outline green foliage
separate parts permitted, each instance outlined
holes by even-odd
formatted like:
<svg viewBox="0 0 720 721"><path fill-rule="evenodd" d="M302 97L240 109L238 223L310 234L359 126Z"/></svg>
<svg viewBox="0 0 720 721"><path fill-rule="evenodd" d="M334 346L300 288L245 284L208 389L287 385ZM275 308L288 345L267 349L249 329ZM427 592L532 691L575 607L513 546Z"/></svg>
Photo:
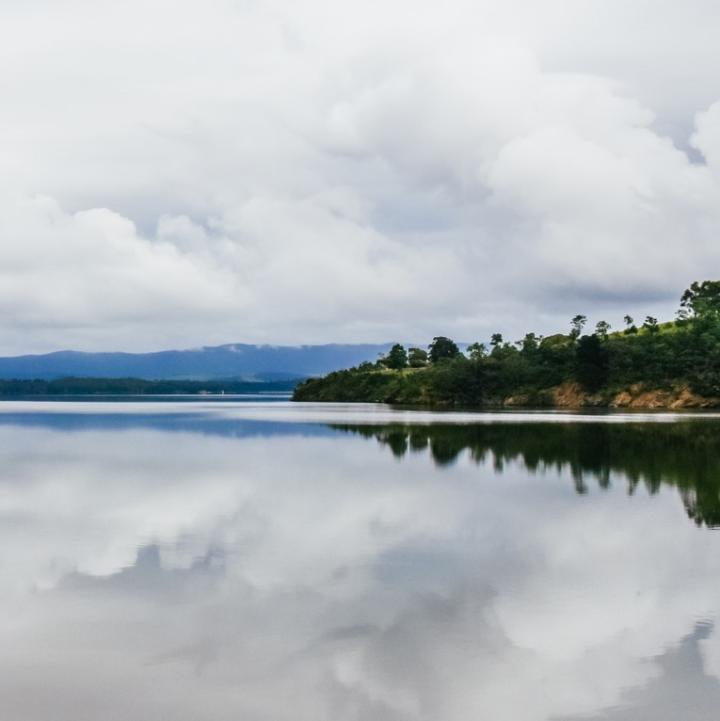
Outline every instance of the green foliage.
<svg viewBox="0 0 720 721"><path fill-rule="evenodd" d="M657 318L647 315L642 327L650 333L654 334L659 331L659 326Z"/></svg>
<svg viewBox="0 0 720 721"><path fill-rule="evenodd" d="M715 311L715 302L720 303L720 281L692 285L683 297L688 317L674 322L660 324L656 318L648 315L639 331L630 315L624 318L626 327L622 333L610 333L610 325L600 320L593 335L581 335L587 320L583 315L574 316L570 333L541 338L530 332L516 344L505 343L501 334L492 334L490 354L479 342L467 347L467 357L461 354L453 341L439 335L430 346L431 365L424 367L410 358L411 370L389 371L356 369L309 381L299 386L294 396L299 400L383 401L392 403L467 406L502 405L508 397L522 398L529 405L549 403L550 390L566 382L578 382L586 392L598 395L598 404L637 383L651 390L683 386L704 397L720 397L720 312Z"/></svg>
<svg viewBox="0 0 720 721"><path fill-rule="evenodd" d="M576 351L576 365L575 376L583 387L590 392L596 392L607 383L609 370L609 357L608 352L598 335L594 334L590 336L582 336L579 340Z"/></svg>
<svg viewBox="0 0 720 721"><path fill-rule="evenodd" d="M408 363L411 368L421 368L426 366L428 362L428 355L426 351L417 347L409 348L408 355Z"/></svg>
<svg viewBox="0 0 720 721"><path fill-rule="evenodd" d="M607 339L611 326L607 321L601 320L596 324L596 328L595 332L598 337L603 340Z"/></svg>
<svg viewBox="0 0 720 721"><path fill-rule="evenodd" d="M387 354L381 361L382 365L390 369L399 370L408 367L408 355L404 347L399 344L394 344Z"/></svg>
<svg viewBox="0 0 720 721"><path fill-rule="evenodd" d="M574 340L580 337L581 334L584 327L587 322L587 317L583 315L578 314L572 318L571 322L571 326L570 337Z"/></svg>
<svg viewBox="0 0 720 721"><path fill-rule="evenodd" d="M467 347L467 351L468 357L472 360L477 361L482 359L487 356L487 350L484 344L476 342Z"/></svg>
<svg viewBox="0 0 720 721"><path fill-rule="evenodd" d="M429 346L429 360L434 364L443 360L449 360L458 357L460 353L459 349L455 342L448 338L443 336L438 336L433 338L433 342Z"/></svg>
<svg viewBox="0 0 720 721"><path fill-rule="evenodd" d="M720 281L703 281L702 283L694 282L682 295L680 304L682 309L693 316L699 318L705 318L720 319Z"/></svg>

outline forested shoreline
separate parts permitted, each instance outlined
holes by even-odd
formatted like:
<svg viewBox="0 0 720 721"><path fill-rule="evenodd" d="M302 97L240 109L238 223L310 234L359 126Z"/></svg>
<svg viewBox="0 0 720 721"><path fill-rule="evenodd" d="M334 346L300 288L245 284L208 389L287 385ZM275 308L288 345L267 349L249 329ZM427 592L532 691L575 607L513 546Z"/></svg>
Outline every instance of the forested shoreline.
<svg viewBox="0 0 720 721"><path fill-rule="evenodd" d="M236 394L270 392L290 392L296 384L296 380L261 382L231 380L150 380L134 378L81 378L71 377L51 380L36 379L32 380L0 380L0 397L14 398L49 396L100 395L179 395Z"/></svg>
<svg viewBox="0 0 720 721"><path fill-rule="evenodd" d="M376 361L301 382L294 391L294 401L381 402L408 405L471 407L498 406L549 407L553 406L712 407L720 406L720 281L696 282L683 293L675 320L663 323L648 315L641 324L625 315L623 329L614 332L609 323L599 320L592 333L586 333L587 317L578 314L572 318L569 332L542 337L531 332L515 343L507 342L496 332L488 345L472 343L463 352L451 338L436 336L426 350L395 344L389 353Z"/></svg>

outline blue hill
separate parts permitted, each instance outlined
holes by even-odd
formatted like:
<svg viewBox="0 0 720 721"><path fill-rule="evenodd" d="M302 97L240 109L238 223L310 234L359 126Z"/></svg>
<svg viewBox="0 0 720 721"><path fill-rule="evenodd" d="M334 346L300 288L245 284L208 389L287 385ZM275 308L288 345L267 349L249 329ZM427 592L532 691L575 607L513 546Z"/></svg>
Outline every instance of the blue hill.
<svg viewBox="0 0 720 721"><path fill-rule="evenodd" d="M62 351L41 355L30 355L11 357L0 357L0 379L52 379L72 376L106 378L132 377L152 380L159 379L217 379L276 380L321 375L369 360L376 360L378 355L387 351L391 344L282 346L231 344L221 346L187 350L175 350L147 353L92 353L72 351Z"/></svg>

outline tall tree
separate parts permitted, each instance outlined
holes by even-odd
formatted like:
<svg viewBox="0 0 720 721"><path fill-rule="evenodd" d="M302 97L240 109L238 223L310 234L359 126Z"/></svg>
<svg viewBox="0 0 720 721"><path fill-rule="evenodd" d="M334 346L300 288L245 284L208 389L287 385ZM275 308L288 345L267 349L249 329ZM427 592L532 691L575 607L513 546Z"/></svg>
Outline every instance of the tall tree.
<svg viewBox="0 0 720 721"><path fill-rule="evenodd" d="M407 367L408 363L408 356L404 347L400 344L395 343L382 361L383 365L390 369L399 370Z"/></svg>
<svg viewBox="0 0 720 721"><path fill-rule="evenodd" d="M584 327L587 322L587 317L584 315L578 314L571 319L571 327L570 336L573 340L577 340L580 336Z"/></svg>
<svg viewBox="0 0 720 721"><path fill-rule="evenodd" d="M432 342L429 346L429 358L432 363L436 363L441 360L454 358L461 354L455 342L446 337L439 336L433 338Z"/></svg>
<svg viewBox="0 0 720 721"><path fill-rule="evenodd" d="M600 389L608 380L609 368L609 358L607 349L598 336L595 334L582 336L579 340L576 349L576 376L581 385L590 392L594 392Z"/></svg>
<svg viewBox="0 0 720 721"><path fill-rule="evenodd" d="M630 335L637 334L638 330L634 322L633 317L629 315L625 315L623 320L626 326L624 333L626 335Z"/></svg>
<svg viewBox="0 0 720 721"><path fill-rule="evenodd" d="M611 326L607 321L601 320L596 325L596 333L601 340L606 340L608 336Z"/></svg>
<svg viewBox="0 0 720 721"><path fill-rule="evenodd" d="M411 368L418 368L426 366L428 361L428 355L426 351L416 347L411 347L408 352L408 362Z"/></svg>
<svg viewBox="0 0 720 721"><path fill-rule="evenodd" d="M700 318L705 318L710 317L716 319L720 319L720 281L706 281L700 282L693 282L690 287L684 291L680 301L681 308L693 316Z"/></svg>
<svg viewBox="0 0 720 721"><path fill-rule="evenodd" d="M475 342L467 347L467 353L470 359L475 361L479 361L487 356L487 349L483 343Z"/></svg>
<svg viewBox="0 0 720 721"><path fill-rule="evenodd" d="M657 318L647 315L642 327L650 333L653 334L657 333L659 330L659 326Z"/></svg>
<svg viewBox="0 0 720 721"><path fill-rule="evenodd" d="M537 336L533 331L525 335L522 341L518 341L518 346L524 355L530 355L536 352L540 345L542 338Z"/></svg>

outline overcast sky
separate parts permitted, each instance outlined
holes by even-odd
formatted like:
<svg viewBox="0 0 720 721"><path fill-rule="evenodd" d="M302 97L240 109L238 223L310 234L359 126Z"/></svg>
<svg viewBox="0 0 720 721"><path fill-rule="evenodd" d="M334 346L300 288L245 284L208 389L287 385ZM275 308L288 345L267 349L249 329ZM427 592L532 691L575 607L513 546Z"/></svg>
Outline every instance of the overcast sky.
<svg viewBox="0 0 720 721"><path fill-rule="evenodd" d="M234 342L303 343L401 340L423 342L440 333L465 341L483 340L497 330L513 341L529 330L546 333L565 328L576 312L619 325L624 314L672 317L682 291L693 279L720 278L720 7L712 0L362 0L194 0L3 0L0 17L0 354L70 348L143 350Z"/></svg>

